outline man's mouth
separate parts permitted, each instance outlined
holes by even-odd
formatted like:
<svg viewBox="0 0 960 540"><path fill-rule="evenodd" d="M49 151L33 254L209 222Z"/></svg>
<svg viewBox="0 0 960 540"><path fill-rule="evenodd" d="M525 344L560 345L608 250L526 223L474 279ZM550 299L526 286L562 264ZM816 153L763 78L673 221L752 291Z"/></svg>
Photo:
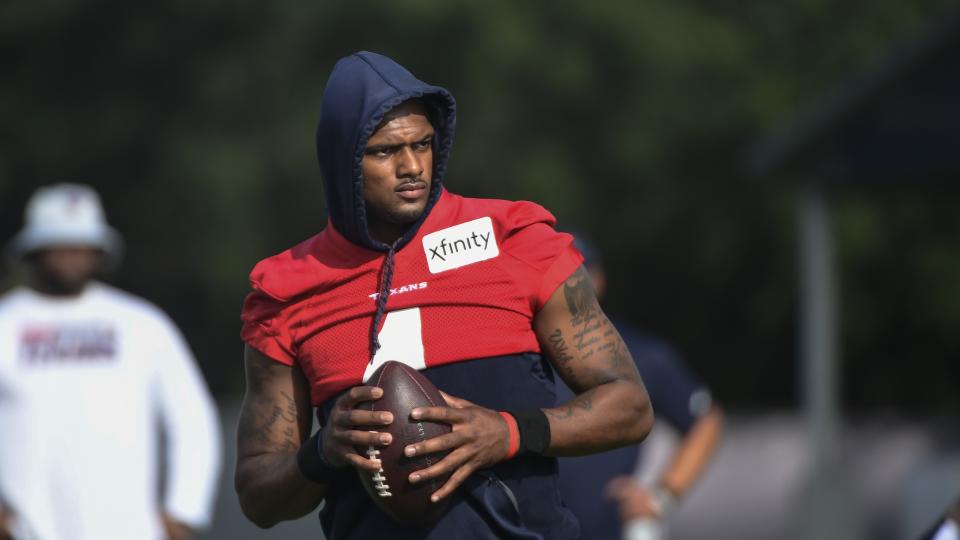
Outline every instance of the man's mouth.
<svg viewBox="0 0 960 540"><path fill-rule="evenodd" d="M400 197L409 200L416 200L423 196L426 192L427 188L427 184L422 181L417 181L413 182L405 183L397 187L396 191Z"/></svg>

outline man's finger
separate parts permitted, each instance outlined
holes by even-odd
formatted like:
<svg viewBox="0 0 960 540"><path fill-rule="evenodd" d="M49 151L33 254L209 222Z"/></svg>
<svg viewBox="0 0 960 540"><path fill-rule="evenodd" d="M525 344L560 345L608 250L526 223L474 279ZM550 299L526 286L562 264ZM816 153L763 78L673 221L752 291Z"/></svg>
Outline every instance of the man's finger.
<svg viewBox="0 0 960 540"><path fill-rule="evenodd" d="M334 423L339 426L345 428L349 428L359 426L369 426L388 425L393 422L393 417L392 413L384 411L368 411L360 409L351 409L336 413Z"/></svg>
<svg viewBox="0 0 960 540"><path fill-rule="evenodd" d="M467 462L468 458L468 452L462 448L458 448L430 467L412 473L408 476L408 480L412 483L421 483L430 479L445 475L459 468Z"/></svg>
<svg viewBox="0 0 960 540"><path fill-rule="evenodd" d="M415 420L426 420L452 424L463 420L465 417L461 409L449 407L418 407L411 410L411 417Z"/></svg>
<svg viewBox="0 0 960 540"><path fill-rule="evenodd" d="M360 409L350 409L346 410L336 411L332 413L331 422L333 425L344 429L354 429L360 427L368 427L385 425L389 425L393 420L393 414L383 411L367 411Z"/></svg>
<svg viewBox="0 0 960 540"><path fill-rule="evenodd" d="M352 466L359 469L375 473L381 469L382 465L379 459L374 460L363 457L351 450L343 453L344 459Z"/></svg>
<svg viewBox="0 0 960 540"><path fill-rule="evenodd" d="M465 438L457 432L452 432L447 434L442 435L423 441L409 445L404 448L404 455L407 457L436 453L455 448L463 444Z"/></svg>
<svg viewBox="0 0 960 540"><path fill-rule="evenodd" d="M371 386L357 386L352 388L338 399L338 406L342 409L352 409L357 404L366 401L372 401L378 399L384 394L382 388Z"/></svg>
<svg viewBox="0 0 960 540"><path fill-rule="evenodd" d="M388 433L382 433L374 431L348 430L341 430L333 433L332 436L338 443L349 446L378 446L387 445L392 442L392 436Z"/></svg>
<svg viewBox="0 0 960 540"><path fill-rule="evenodd" d="M473 471L475 469L468 463L462 467L458 468L451 476L446 483L431 496L431 501L435 503L438 502L450 494L466 480Z"/></svg>
<svg viewBox="0 0 960 540"><path fill-rule="evenodd" d="M453 396L441 390L440 389L440 393L450 407L462 409L467 407L474 406L473 403L465 399Z"/></svg>

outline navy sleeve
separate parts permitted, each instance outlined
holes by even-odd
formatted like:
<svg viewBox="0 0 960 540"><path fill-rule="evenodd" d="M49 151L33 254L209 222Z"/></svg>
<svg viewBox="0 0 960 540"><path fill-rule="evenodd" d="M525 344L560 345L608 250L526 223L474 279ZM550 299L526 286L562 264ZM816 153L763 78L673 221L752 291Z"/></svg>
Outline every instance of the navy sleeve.
<svg viewBox="0 0 960 540"><path fill-rule="evenodd" d="M615 322L615 326L621 334L636 363L649 395L657 419L664 419L684 434L688 432L696 421L709 410L712 402L710 392L683 362L677 353L667 344L659 339L638 333L622 322Z"/></svg>

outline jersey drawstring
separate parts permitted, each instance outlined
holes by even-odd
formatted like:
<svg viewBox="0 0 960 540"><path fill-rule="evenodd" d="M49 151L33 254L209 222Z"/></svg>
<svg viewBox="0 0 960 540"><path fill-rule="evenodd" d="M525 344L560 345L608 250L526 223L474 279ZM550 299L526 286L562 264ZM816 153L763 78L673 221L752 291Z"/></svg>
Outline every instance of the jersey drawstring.
<svg viewBox="0 0 960 540"><path fill-rule="evenodd" d="M394 268L396 247L397 243L393 243L387 252L382 271L380 290L376 300L376 309L370 333L370 342L372 351L370 358L370 362L372 365L374 357L381 346L378 336L380 323L381 323L386 312L386 308L393 276Z"/></svg>

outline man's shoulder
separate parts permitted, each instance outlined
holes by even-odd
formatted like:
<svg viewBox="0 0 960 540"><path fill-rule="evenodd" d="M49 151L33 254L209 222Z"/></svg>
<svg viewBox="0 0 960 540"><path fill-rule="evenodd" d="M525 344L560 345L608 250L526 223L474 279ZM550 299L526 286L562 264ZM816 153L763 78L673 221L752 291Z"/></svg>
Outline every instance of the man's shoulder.
<svg viewBox="0 0 960 540"><path fill-rule="evenodd" d="M467 220L473 218L490 217L496 226L503 230L511 230L524 227L536 223L544 223L554 227L556 221L555 217L544 207L534 202L522 200L514 200L466 197L450 194L452 203L457 204L457 213L460 220Z"/></svg>
<svg viewBox="0 0 960 540"><path fill-rule="evenodd" d="M325 230L281 252L261 260L254 266L249 275L249 279L253 289L281 301L291 300L307 291L312 290L330 278L331 274L345 272L360 266L365 261L356 255L360 250L355 246L348 246L344 240L339 247L335 235L329 227Z"/></svg>
<svg viewBox="0 0 960 540"><path fill-rule="evenodd" d="M282 271L288 269L293 269L307 262L305 256L316 247L317 241L320 234L317 234L298 243L291 247L262 259L255 264L252 274L256 272L271 271Z"/></svg>

